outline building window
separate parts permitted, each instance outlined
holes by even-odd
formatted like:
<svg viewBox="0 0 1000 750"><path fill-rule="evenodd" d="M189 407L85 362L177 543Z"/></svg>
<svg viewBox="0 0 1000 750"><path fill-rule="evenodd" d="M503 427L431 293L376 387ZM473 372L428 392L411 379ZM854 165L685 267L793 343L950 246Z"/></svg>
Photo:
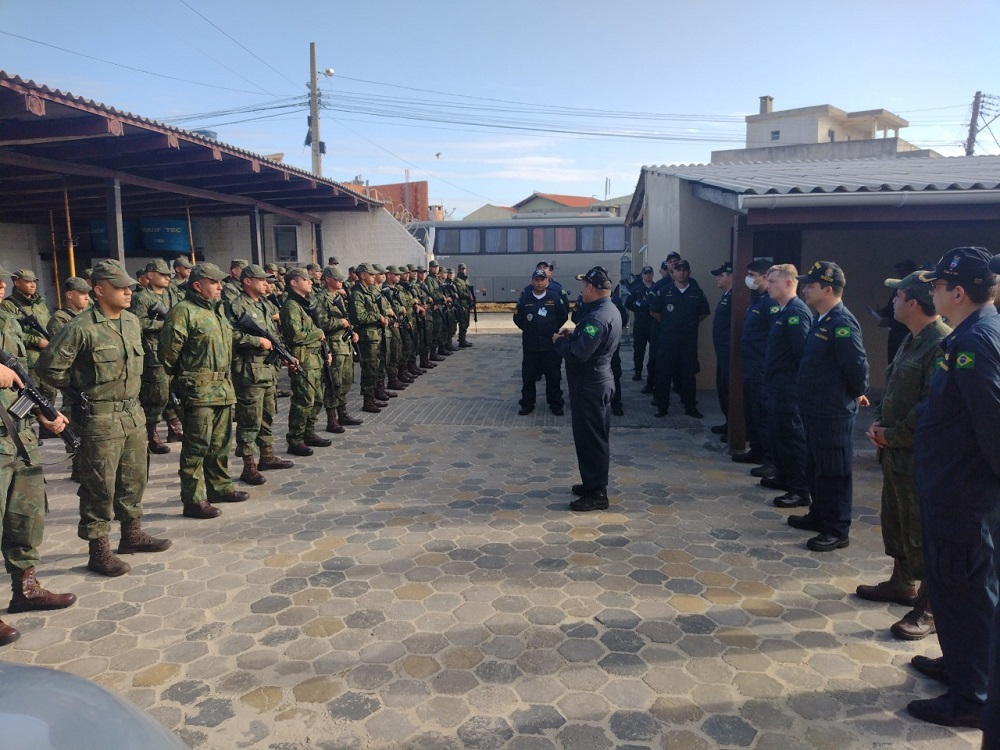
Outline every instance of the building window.
<svg viewBox="0 0 1000 750"><path fill-rule="evenodd" d="M274 226L273 231L276 261L279 263L294 263L298 262L297 238L297 227L293 226Z"/></svg>
<svg viewBox="0 0 1000 750"><path fill-rule="evenodd" d="M776 142L780 140L780 130L774 130L770 132L770 139L772 142Z"/></svg>

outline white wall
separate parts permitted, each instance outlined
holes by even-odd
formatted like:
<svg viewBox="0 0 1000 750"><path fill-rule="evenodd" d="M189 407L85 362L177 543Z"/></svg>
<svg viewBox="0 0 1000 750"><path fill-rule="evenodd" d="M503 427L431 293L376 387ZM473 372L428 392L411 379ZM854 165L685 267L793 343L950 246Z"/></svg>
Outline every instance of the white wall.
<svg viewBox="0 0 1000 750"><path fill-rule="evenodd" d="M40 259L40 253L52 254L51 234L48 227L5 223L0 225L0 264L10 273L25 268L33 270L39 278L39 291L47 300L50 306L54 308L56 304L56 297L52 262L43 263ZM64 279L70 275L66 260L66 249L60 246L59 253L61 264L59 271L60 278ZM8 278L7 295L14 290Z"/></svg>

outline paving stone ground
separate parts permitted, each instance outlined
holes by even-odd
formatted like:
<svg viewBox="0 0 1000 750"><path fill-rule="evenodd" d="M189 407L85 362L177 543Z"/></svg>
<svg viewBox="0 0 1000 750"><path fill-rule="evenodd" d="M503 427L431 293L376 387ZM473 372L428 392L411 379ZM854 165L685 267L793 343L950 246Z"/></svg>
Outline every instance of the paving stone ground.
<svg viewBox="0 0 1000 750"><path fill-rule="evenodd" d="M888 574L878 526L879 471L864 440L857 441L855 516L850 548L822 555L805 550L806 534L793 530L769 503L774 493L756 487L707 428L719 421L714 394L700 394L705 421L676 416L656 421L638 382L624 383L626 416L613 421L611 510L596 514L567 513L568 486L578 480L569 416L555 417L543 409L518 418L520 338L510 333L484 333L374 416L287 472L271 472L246 504L226 505L222 518L202 522L180 517L175 454L153 457L144 524L174 541L167 553L131 557L132 574L110 580L85 572L86 545L76 538L76 500L66 464L49 471L50 512L40 574L51 589L76 591L80 603L64 612L4 616L24 633L0 658L65 670L95 680L141 707L194 748L296 750L550 750L750 748L977 748L980 733L921 724L905 715L906 702L940 692L907 665L914 653L940 654L936 641L903 644L887 632L905 609L862 602L851 593L859 582L876 582ZM59 446L48 441L46 460L59 457Z"/></svg>

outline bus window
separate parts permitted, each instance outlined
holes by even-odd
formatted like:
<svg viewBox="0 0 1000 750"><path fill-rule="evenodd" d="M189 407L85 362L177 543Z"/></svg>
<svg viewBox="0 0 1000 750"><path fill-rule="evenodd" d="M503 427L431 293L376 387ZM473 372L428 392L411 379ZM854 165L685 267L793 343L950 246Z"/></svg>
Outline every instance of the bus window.
<svg viewBox="0 0 1000 750"><path fill-rule="evenodd" d="M492 228L484 229L483 248L484 253L491 254L506 253L506 231L502 229Z"/></svg>
<svg viewBox="0 0 1000 750"><path fill-rule="evenodd" d="M572 227L560 227L555 229L555 252L573 252L577 250L576 241L576 229Z"/></svg>
<svg viewBox="0 0 1000 750"><path fill-rule="evenodd" d="M604 251L609 252L624 252L626 248L626 235L624 226L610 226L604 228Z"/></svg>
<svg viewBox="0 0 1000 750"><path fill-rule="evenodd" d="M581 233L581 250L584 252L602 252L604 249L604 240L605 238L604 227L582 227L580 231Z"/></svg>
<svg viewBox="0 0 1000 750"><path fill-rule="evenodd" d="M528 230L525 228L511 228L506 230L506 253L528 253Z"/></svg>
<svg viewBox="0 0 1000 750"><path fill-rule="evenodd" d="M531 229L532 235L532 253L552 253L554 246L554 228L550 227L537 227Z"/></svg>
<svg viewBox="0 0 1000 750"><path fill-rule="evenodd" d="M479 229L437 229L435 243L435 253L442 255L465 254L475 254L480 252L479 241Z"/></svg>

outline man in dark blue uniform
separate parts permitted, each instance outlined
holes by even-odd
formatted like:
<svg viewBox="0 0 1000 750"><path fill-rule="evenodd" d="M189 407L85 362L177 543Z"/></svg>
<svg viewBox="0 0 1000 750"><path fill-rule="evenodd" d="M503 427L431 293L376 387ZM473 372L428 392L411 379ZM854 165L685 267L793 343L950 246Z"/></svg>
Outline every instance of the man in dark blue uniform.
<svg viewBox="0 0 1000 750"><path fill-rule="evenodd" d="M711 272L718 288L723 293L715 308L712 327L713 344L716 357L716 384L718 399L724 419L724 424L711 427L711 432L723 436L723 442L728 431L730 348L732 306L732 293L733 269L732 262L727 261Z"/></svg>
<svg viewBox="0 0 1000 750"><path fill-rule="evenodd" d="M536 398L536 382L540 375L545 376L546 400L551 412L558 416L563 414L564 401L561 386L561 361L552 342L552 337L568 319L569 312L566 296L551 289L548 274L542 269L537 269L532 274L531 285L522 293L517 305L513 320L522 333L522 391L519 414L526 415L534 411Z"/></svg>
<svg viewBox="0 0 1000 750"><path fill-rule="evenodd" d="M1000 318L994 305L1000 264L991 270L990 255L984 248L963 247L950 250L923 279L932 283L933 306L954 328L942 343L943 356L934 375L914 435L914 479L920 499L925 581L943 656L938 660L916 655L911 662L917 670L948 685L948 690L938 698L912 701L906 708L916 718L940 725L984 728L983 748L1000 748L1000 648L996 648L1000 621L998 611L997 546L1000 541L1000 444L995 431L1000 419Z"/></svg>
<svg viewBox="0 0 1000 750"><path fill-rule="evenodd" d="M796 385L801 360L812 317L808 307L796 294L798 284L796 267L790 264L772 266L768 272L768 294L779 309L773 313L765 355L765 380L767 435L775 468L774 478L764 477L759 481L761 486L772 489L785 490L785 494L774 499L774 505L784 508L807 505L811 502L806 475L806 452L805 435L799 408Z"/></svg>
<svg viewBox="0 0 1000 750"><path fill-rule="evenodd" d="M853 494L853 430L859 406L867 406L869 368L858 322L841 301L846 280L842 270L835 262L820 261L813 264L808 273L797 278L804 284L803 293L806 303L818 314L806 340L797 380L797 392L807 445L807 474L813 505L808 515L788 519L797 528L817 531L818 535L808 540L807 547L812 551L825 552L848 546Z"/></svg>
<svg viewBox="0 0 1000 750"><path fill-rule="evenodd" d="M739 463L758 463L763 464L751 470L751 476L773 477L775 472L766 436L765 385L765 355L772 318L780 309L767 293L767 273L771 263L766 259L757 259L748 265L744 282L751 290L751 299L744 316L740 348L742 363L744 412L748 450L743 453L733 455L733 461Z"/></svg>
<svg viewBox="0 0 1000 750"><path fill-rule="evenodd" d="M658 348L659 330L659 319L651 315L649 305L657 296L663 288L674 284L672 275L675 264L681 260L680 254L672 251L660 265L660 272L661 276L646 293L645 304L646 311L650 316L651 321L648 340L649 351L646 382L640 393L650 394L654 392L656 376L656 364Z"/></svg>
<svg viewBox="0 0 1000 750"><path fill-rule="evenodd" d="M595 267L577 278L583 282L582 295L583 303L581 316L574 330L562 329L551 338L556 350L565 360L572 418L572 427L582 483L572 487L572 493L578 496L570 505L570 509L576 511L604 510L610 507L607 492L610 462L610 406L614 388L611 360L621 337L621 315L610 299L612 284L606 269Z"/></svg>
<svg viewBox="0 0 1000 750"><path fill-rule="evenodd" d="M642 267L641 278L630 287L625 302L625 306L633 315L633 362L634 372L632 381L641 381L647 346L650 340L650 334L652 327L652 319L649 314L648 301L648 292L654 286L653 277L654 269L649 265Z"/></svg>
<svg viewBox="0 0 1000 750"><path fill-rule="evenodd" d="M696 376L700 369L698 358L698 327L701 321L708 317L710 310L706 297L697 282L690 278L690 263L682 259L677 261L673 271L673 284L662 288L650 302L650 313L659 323L654 391L657 404L656 417L663 417L668 414L672 384L676 376L679 381L680 398L686 415L697 418L703 417L697 408L696 391Z"/></svg>

